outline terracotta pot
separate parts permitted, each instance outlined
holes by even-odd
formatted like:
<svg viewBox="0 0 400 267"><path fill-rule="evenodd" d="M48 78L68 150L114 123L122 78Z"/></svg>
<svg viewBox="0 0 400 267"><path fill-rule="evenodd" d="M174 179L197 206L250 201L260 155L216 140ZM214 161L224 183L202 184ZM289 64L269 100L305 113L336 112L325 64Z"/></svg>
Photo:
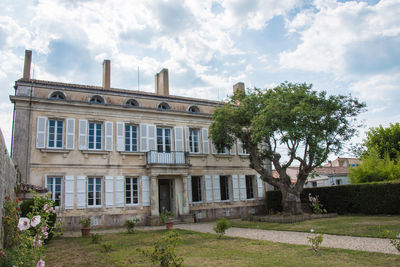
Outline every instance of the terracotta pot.
<svg viewBox="0 0 400 267"><path fill-rule="evenodd" d="M170 221L165 223L167 231L168 230L169 230L173 228L173 221Z"/></svg>
<svg viewBox="0 0 400 267"><path fill-rule="evenodd" d="M91 235L90 234L90 230L92 229L88 228L81 228L81 232L83 237Z"/></svg>

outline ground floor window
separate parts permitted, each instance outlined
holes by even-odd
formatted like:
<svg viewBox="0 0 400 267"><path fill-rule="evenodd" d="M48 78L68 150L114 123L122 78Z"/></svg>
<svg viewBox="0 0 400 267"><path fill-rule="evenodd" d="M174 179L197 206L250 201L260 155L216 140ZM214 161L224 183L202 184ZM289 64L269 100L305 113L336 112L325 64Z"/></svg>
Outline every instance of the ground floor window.
<svg viewBox="0 0 400 267"><path fill-rule="evenodd" d="M220 176L220 190L221 200L229 200L229 177L227 176Z"/></svg>
<svg viewBox="0 0 400 267"><path fill-rule="evenodd" d="M138 179L133 177L127 177L125 180L125 196L126 204L138 204L139 195L138 194Z"/></svg>
<svg viewBox="0 0 400 267"><path fill-rule="evenodd" d="M192 176L192 202L201 202L202 200L202 191L201 180L201 176Z"/></svg>
<svg viewBox="0 0 400 267"><path fill-rule="evenodd" d="M246 175L246 198L249 199L254 199L254 176L248 175Z"/></svg>
<svg viewBox="0 0 400 267"><path fill-rule="evenodd" d="M62 177L47 177L46 182L46 187L49 191L51 194L51 199L55 202L55 206L60 206L61 204L61 200L62 190L61 192L62 184Z"/></svg>
<svg viewBox="0 0 400 267"><path fill-rule="evenodd" d="M102 204L102 182L100 177L89 177L88 180L88 206L94 207L97 206L101 206Z"/></svg>
<svg viewBox="0 0 400 267"><path fill-rule="evenodd" d="M312 182L312 187L317 187L317 182Z"/></svg>

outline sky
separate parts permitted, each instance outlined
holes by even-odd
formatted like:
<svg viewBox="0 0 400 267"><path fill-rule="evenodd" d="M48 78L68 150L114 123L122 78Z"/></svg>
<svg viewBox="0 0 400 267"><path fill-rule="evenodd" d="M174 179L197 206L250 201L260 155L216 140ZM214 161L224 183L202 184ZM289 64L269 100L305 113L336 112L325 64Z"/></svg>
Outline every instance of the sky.
<svg viewBox="0 0 400 267"><path fill-rule="evenodd" d="M25 49L33 50L33 63L30 76L36 79L101 86L102 80L102 63L104 59L111 59L111 87L154 92L154 75L163 68L169 69L170 94L217 100L222 100L232 93L233 83L244 82L247 88L271 88L285 81L303 83L312 83L316 91L324 90L331 94L351 94L367 104L367 111L359 116L365 125L353 142L360 142L369 127L387 126L400 121L400 0L365 1L301 0L231 0L173 1L155 0L148 1L101 0L0 0L0 127L10 148L13 106L8 97L14 94L14 82L22 76Z"/></svg>

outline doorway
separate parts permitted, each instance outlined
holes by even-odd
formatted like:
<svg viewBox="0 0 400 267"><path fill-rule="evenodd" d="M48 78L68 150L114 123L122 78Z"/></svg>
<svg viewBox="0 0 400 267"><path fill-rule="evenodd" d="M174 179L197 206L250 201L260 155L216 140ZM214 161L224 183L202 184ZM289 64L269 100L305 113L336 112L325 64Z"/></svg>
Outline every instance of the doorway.
<svg viewBox="0 0 400 267"><path fill-rule="evenodd" d="M166 211L170 211L173 212L172 206L173 200L173 181L170 179L160 179L158 180L159 188L159 212L162 213Z"/></svg>

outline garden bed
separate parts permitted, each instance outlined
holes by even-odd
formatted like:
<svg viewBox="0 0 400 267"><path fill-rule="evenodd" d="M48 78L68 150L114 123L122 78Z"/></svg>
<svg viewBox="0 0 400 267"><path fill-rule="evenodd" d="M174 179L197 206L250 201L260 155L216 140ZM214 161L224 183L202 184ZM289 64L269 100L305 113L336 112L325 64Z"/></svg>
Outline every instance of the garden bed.
<svg viewBox="0 0 400 267"><path fill-rule="evenodd" d="M252 216L248 218L248 220L253 221L267 222L274 223L282 223L289 224L293 223L302 222L308 220L327 218L333 218L338 216L338 214L336 213L329 213L327 214L312 214L290 215L278 215L256 216Z"/></svg>

